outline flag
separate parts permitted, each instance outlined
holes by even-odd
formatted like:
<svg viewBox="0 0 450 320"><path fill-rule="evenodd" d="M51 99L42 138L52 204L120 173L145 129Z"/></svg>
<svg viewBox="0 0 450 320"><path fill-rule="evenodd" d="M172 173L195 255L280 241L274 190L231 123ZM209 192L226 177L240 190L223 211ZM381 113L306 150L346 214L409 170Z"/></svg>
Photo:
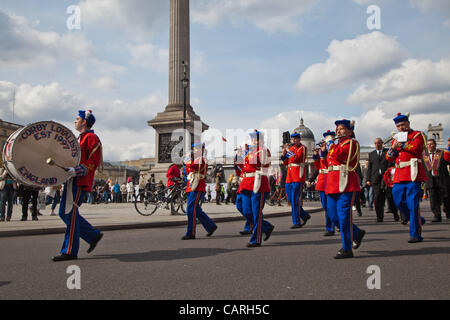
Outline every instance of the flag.
<svg viewBox="0 0 450 320"><path fill-rule="evenodd" d="M223 136L222 138L223 142L227 142L227 141Z"/></svg>

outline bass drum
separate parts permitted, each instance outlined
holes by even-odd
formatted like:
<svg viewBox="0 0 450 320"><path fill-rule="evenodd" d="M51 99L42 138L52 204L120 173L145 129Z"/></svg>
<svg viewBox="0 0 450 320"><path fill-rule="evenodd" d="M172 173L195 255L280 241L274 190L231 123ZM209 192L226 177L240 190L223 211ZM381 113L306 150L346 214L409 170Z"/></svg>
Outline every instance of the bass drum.
<svg viewBox="0 0 450 320"><path fill-rule="evenodd" d="M2 157L4 165L9 174L18 182L25 185L33 187L43 187L60 185L67 181L69 177L65 170L56 166L51 166L47 164L47 159L52 158L57 165L64 167L73 167L79 164L81 156L81 150L77 139L70 129L61 124L51 121L42 121L27 126L18 130L11 135L6 142L2 153Z"/></svg>

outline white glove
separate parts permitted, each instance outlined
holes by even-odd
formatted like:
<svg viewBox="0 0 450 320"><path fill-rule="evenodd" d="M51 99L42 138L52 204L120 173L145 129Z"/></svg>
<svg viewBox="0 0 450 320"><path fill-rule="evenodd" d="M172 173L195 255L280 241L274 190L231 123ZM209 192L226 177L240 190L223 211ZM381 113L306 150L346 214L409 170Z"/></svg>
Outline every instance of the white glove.
<svg viewBox="0 0 450 320"><path fill-rule="evenodd" d="M75 177L76 175L76 173L75 168L71 167L70 168L66 168L68 169L67 172L70 178L71 177Z"/></svg>

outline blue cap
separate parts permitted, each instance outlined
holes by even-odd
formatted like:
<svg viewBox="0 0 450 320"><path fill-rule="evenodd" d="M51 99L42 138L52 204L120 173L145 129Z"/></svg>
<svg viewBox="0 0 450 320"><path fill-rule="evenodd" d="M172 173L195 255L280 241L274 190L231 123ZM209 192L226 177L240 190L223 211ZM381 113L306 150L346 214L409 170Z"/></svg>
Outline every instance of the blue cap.
<svg viewBox="0 0 450 320"><path fill-rule="evenodd" d="M327 132L323 133L323 137L326 138L328 136L334 136L336 135L334 131L332 131L328 130Z"/></svg>
<svg viewBox="0 0 450 320"><path fill-rule="evenodd" d="M295 132L289 136L292 138L301 138L301 134L299 132Z"/></svg>
<svg viewBox="0 0 450 320"><path fill-rule="evenodd" d="M193 149L195 147L201 146L203 144L200 142L196 142L192 144Z"/></svg>
<svg viewBox="0 0 450 320"><path fill-rule="evenodd" d="M341 120L339 120L335 121L335 125L338 126L338 125L342 125L346 127L351 130L354 130L354 121L349 120L345 119Z"/></svg>
<svg viewBox="0 0 450 320"><path fill-rule="evenodd" d="M409 116L408 118L409 114L403 115L400 113L398 113L396 117L392 120L396 123L395 124L402 122L406 122L409 121Z"/></svg>
<svg viewBox="0 0 450 320"><path fill-rule="evenodd" d="M83 111L85 110L79 110L78 113L79 117L80 117L88 122L86 123L91 127L93 126L96 120L91 110Z"/></svg>

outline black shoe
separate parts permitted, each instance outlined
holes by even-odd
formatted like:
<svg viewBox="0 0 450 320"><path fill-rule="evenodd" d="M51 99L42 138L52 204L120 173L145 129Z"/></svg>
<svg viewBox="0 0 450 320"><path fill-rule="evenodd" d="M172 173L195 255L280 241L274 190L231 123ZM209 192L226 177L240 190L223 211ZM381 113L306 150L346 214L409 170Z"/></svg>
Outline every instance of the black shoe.
<svg viewBox="0 0 450 320"><path fill-rule="evenodd" d="M357 249L360 247L362 240L366 232L364 232L366 231L361 229L359 235L357 239L353 241L353 245L352 248L356 250Z"/></svg>
<svg viewBox="0 0 450 320"><path fill-rule="evenodd" d="M91 253L95 248L100 240L102 239L103 235L103 233L100 233L95 239L94 238L90 244L90 247L88 248L87 253Z"/></svg>
<svg viewBox="0 0 450 320"><path fill-rule="evenodd" d="M433 218L432 222L434 223L438 222L442 222L442 218L440 217L437 217Z"/></svg>
<svg viewBox="0 0 450 320"><path fill-rule="evenodd" d="M262 245L258 243L248 243L247 246L248 248L259 247Z"/></svg>
<svg viewBox="0 0 450 320"><path fill-rule="evenodd" d="M274 227L274 226L270 226L272 227L265 233L265 236L264 241L266 241L270 238L272 231L273 233Z"/></svg>
<svg viewBox="0 0 450 320"><path fill-rule="evenodd" d="M11 219L11 217L7 217L6 220L8 223Z"/></svg>
<svg viewBox="0 0 450 320"><path fill-rule="evenodd" d="M54 262L65 261L72 260L76 260L77 258L77 256L75 256L64 254L60 254L62 255L52 257L52 259Z"/></svg>
<svg viewBox="0 0 450 320"><path fill-rule="evenodd" d="M217 230L217 226L213 226L215 227L208 233L207 234L206 236L208 237L212 236L215 231Z"/></svg>
<svg viewBox="0 0 450 320"><path fill-rule="evenodd" d="M303 224L301 225L304 226L305 226L307 222L311 217L309 214L304 220Z"/></svg>
<svg viewBox="0 0 450 320"><path fill-rule="evenodd" d="M362 212L358 212L358 216L361 217L362 216Z"/></svg>
<svg viewBox="0 0 450 320"><path fill-rule="evenodd" d="M394 221L397 222L400 220L400 217L397 215L394 216Z"/></svg>
<svg viewBox="0 0 450 320"><path fill-rule="evenodd" d="M37 216L33 216L35 217L32 217L33 222L34 221L38 221L39 220Z"/></svg>
<svg viewBox="0 0 450 320"><path fill-rule="evenodd" d="M302 228L302 225L300 224L294 224L294 225L289 228L292 229Z"/></svg>
<svg viewBox="0 0 450 320"><path fill-rule="evenodd" d="M410 238L408 242L409 243L417 243L422 242L422 240L417 238Z"/></svg>
<svg viewBox="0 0 450 320"><path fill-rule="evenodd" d="M382 223L383 221L383 219L377 219L377 223Z"/></svg>
<svg viewBox="0 0 450 320"><path fill-rule="evenodd" d="M184 236L180 239L183 240L188 240L195 239L195 235L191 235L187 236L188 235Z"/></svg>
<svg viewBox="0 0 450 320"><path fill-rule="evenodd" d="M329 231L327 231L322 235L326 237L330 236L334 236L335 234L336 233Z"/></svg>
<svg viewBox="0 0 450 320"><path fill-rule="evenodd" d="M0 217L0 222L4 222L5 220L5 218L3 216L1 219Z"/></svg>
<svg viewBox="0 0 450 320"><path fill-rule="evenodd" d="M239 233L242 235L249 235L253 233L250 231L240 231Z"/></svg>
<svg viewBox="0 0 450 320"><path fill-rule="evenodd" d="M408 221L406 220L402 220L401 223L403 225L407 225L408 223Z"/></svg>
<svg viewBox="0 0 450 320"><path fill-rule="evenodd" d="M22 217L20 221L27 221L27 217Z"/></svg>
<svg viewBox="0 0 450 320"><path fill-rule="evenodd" d="M350 251L345 251L344 249L340 249L334 258L335 259L340 259L353 258L353 253L350 249Z"/></svg>

